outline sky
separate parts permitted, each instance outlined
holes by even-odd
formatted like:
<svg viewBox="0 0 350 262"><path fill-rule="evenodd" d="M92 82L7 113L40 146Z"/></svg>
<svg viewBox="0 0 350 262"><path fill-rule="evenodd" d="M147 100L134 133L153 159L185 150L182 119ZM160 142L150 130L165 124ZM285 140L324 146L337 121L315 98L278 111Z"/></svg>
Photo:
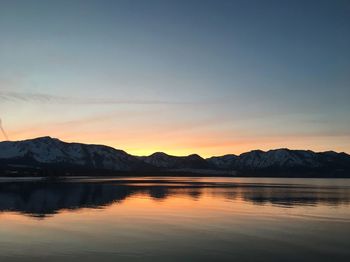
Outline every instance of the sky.
<svg viewBox="0 0 350 262"><path fill-rule="evenodd" d="M350 152L350 1L332 0L275 0L210 0L146 0L98 0L40 1L0 0L0 119L10 140L20 140L43 136L51 136L66 141L109 145L136 155L147 155L159 150L174 155L198 154L205 157L231 153L238 154L255 149L269 150L277 148L308 149L316 151L332 150Z"/></svg>

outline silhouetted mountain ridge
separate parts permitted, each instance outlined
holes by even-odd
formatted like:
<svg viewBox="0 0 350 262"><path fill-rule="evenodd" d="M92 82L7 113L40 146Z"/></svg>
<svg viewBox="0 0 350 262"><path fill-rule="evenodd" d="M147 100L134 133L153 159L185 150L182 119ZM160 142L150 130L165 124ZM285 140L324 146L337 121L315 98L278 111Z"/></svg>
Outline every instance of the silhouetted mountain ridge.
<svg viewBox="0 0 350 262"><path fill-rule="evenodd" d="M144 162L151 165L159 168L174 169L190 168L199 169L205 169L213 167L210 163L198 155L196 154L192 154L188 156L172 156L162 152L157 152L149 156L141 157L140 157Z"/></svg>
<svg viewBox="0 0 350 262"><path fill-rule="evenodd" d="M55 138L47 137L38 138L20 141L8 141L0 142L0 168L5 169L10 167L13 169L23 167L43 169L44 168L50 169L50 168L71 170L76 169L110 171L121 171L125 172L136 171L174 171L179 170L196 171L205 170L208 174L208 170L219 171L234 171L242 173L251 172L262 172L266 171L283 172L295 171L299 172L310 171L341 172L350 172L350 155L343 152L339 153L332 151L321 152L319 153L308 150L292 150L284 148L265 151L259 150L255 150L237 155L232 154L204 159L198 155L194 154L187 156L172 156L162 152L157 152L149 156L144 156L140 157L131 155L123 151L108 146L100 145L76 143L67 143Z"/></svg>

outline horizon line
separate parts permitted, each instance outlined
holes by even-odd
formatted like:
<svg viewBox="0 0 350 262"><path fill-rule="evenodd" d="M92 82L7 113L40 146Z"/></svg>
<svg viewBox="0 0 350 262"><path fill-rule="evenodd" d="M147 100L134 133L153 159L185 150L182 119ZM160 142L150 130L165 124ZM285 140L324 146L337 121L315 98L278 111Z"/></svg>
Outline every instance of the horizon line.
<svg viewBox="0 0 350 262"><path fill-rule="evenodd" d="M230 155L235 156L239 156L243 154L252 152L256 151L260 151L266 153L272 151L282 150L297 151L309 151L315 153L320 153L333 152L339 154L345 154L350 155L349 153L344 151L340 152L332 150L319 151L315 151L310 149L292 149L285 147L273 148L266 150L258 149L254 149L240 153L241 154L228 153L220 155L215 155L207 157L204 157L197 153L193 153L186 155L174 155L167 153L163 151L156 151L148 155L136 155L128 153L127 151L119 148L116 148L112 146L104 144L100 144L77 142L68 142L60 139L60 138L48 136L40 136L38 137L30 138L19 140L4 140L0 141L0 143L7 142L20 142L34 140L42 139L46 138L48 139L57 140L64 143L71 144L79 144L88 145L103 146L112 148L115 150L120 150L132 156L139 157L145 157L150 156L157 153L161 153L165 154L169 156L178 157L187 157L193 155L197 155L204 159L206 159L216 157L221 157Z"/></svg>

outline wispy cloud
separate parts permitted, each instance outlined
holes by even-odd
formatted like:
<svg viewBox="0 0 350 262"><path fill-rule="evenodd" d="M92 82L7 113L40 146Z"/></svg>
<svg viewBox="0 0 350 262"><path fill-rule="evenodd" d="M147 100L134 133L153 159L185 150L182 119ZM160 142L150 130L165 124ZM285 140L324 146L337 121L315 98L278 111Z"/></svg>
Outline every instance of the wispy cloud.
<svg viewBox="0 0 350 262"><path fill-rule="evenodd" d="M120 105L124 104L137 105L163 105L161 104L172 105L195 104L195 102L178 101L162 100L141 100L134 99L130 100L124 99L115 99L93 98L82 98L59 96L40 93L26 92L0 91L0 101L17 102L32 102L45 103L68 104L91 105Z"/></svg>
<svg viewBox="0 0 350 262"><path fill-rule="evenodd" d="M2 119L0 117L0 128L1 132L6 140L10 140L8 138L8 136L6 132L3 127L2 123Z"/></svg>

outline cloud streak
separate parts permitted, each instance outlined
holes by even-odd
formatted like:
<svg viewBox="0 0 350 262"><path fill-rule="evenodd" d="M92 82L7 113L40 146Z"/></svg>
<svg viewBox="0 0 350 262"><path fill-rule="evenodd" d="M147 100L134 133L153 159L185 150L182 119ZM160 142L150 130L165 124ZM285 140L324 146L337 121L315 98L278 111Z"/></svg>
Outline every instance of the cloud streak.
<svg viewBox="0 0 350 262"><path fill-rule="evenodd" d="M6 140L9 140L8 136L3 127L2 123L2 119L0 117L0 129L2 133Z"/></svg>
<svg viewBox="0 0 350 262"><path fill-rule="evenodd" d="M24 102L45 103L68 104L91 105L174 105L195 104L195 102L190 102L162 100L140 100L114 99L92 98L82 98L59 96L40 93L24 92L0 91L0 101L7 102Z"/></svg>

